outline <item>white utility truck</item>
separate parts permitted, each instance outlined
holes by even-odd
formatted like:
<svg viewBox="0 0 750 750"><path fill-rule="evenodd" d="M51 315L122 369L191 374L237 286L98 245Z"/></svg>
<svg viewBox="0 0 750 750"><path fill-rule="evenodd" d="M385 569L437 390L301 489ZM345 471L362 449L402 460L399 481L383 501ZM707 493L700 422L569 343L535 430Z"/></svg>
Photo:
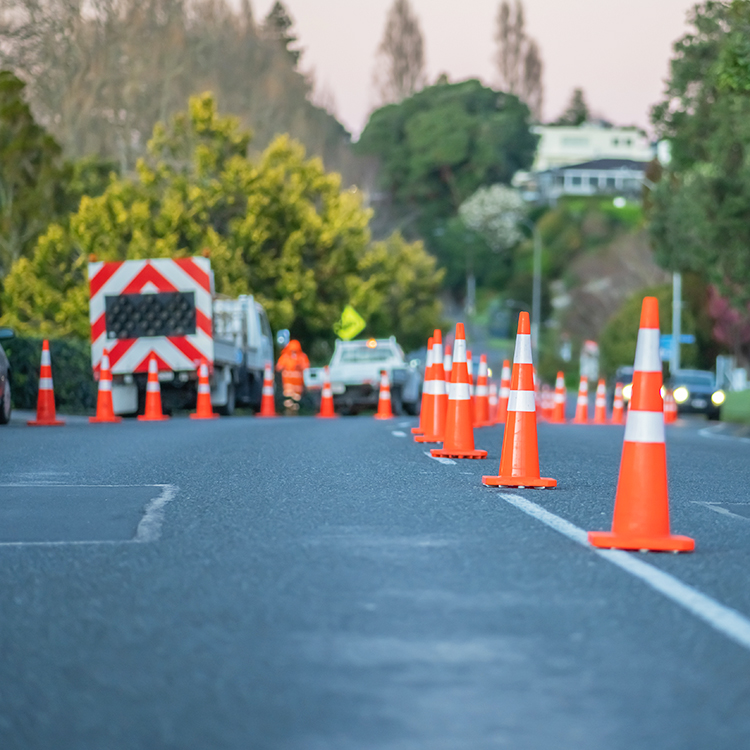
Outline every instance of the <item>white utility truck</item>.
<svg viewBox="0 0 750 750"><path fill-rule="evenodd" d="M374 339L346 341L337 340L329 367L331 386L335 407L343 413L356 414L359 410L377 407L381 370L387 370L390 379L392 407L397 415L404 411L415 416L419 411L421 396L422 376L417 364L407 363L403 351L393 336L387 339ZM313 392L322 390L324 373L323 368L312 368L305 373L305 384L308 390Z"/></svg>
<svg viewBox="0 0 750 750"><path fill-rule="evenodd" d="M164 409L194 408L197 389L197 369L203 357L209 365L212 403L221 414L232 415L236 404L260 408L264 365L274 359L272 334L264 308L250 296L241 296L237 299L222 298L214 293L213 275L208 257L175 258L168 258L89 263L90 317L92 336L92 366L97 380L104 347L108 348L113 378L112 393L115 413L125 415L135 414L143 408L149 357L153 354L157 359Z"/></svg>

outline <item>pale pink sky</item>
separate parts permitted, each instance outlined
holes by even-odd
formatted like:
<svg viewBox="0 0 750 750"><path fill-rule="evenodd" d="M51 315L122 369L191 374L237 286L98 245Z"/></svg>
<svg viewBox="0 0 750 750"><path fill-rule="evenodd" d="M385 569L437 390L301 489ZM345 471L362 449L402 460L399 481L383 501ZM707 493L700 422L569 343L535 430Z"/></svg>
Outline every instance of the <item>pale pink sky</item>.
<svg viewBox="0 0 750 750"><path fill-rule="evenodd" d="M686 14L696 0L524 0L527 32L539 42L544 62L545 118L555 118L563 109L574 87L583 87L592 110L618 124L649 125L648 109L662 97L672 43L686 31ZM356 135L361 131L375 102L372 79L375 56L392 0L283 0L293 18L304 52L302 70L314 69L317 85L333 94L336 116ZM491 85L494 81L495 19L500 0L411 0L422 27L425 40L428 75L432 82L444 70L452 81L476 77ZM261 20L272 6L273 0L251 0L256 19Z"/></svg>

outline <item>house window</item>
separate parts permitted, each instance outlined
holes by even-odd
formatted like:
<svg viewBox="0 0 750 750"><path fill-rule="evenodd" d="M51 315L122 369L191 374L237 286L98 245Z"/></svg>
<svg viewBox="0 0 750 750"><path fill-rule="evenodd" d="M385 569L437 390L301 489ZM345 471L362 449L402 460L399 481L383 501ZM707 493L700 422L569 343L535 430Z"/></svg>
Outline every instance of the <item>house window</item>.
<svg viewBox="0 0 750 750"><path fill-rule="evenodd" d="M562 175L557 175L555 178L555 184L558 186L563 186L564 184L564 176Z"/></svg>
<svg viewBox="0 0 750 750"><path fill-rule="evenodd" d="M617 138L613 138L612 141L612 145L614 146L618 146L619 144L619 139Z"/></svg>
<svg viewBox="0 0 750 750"><path fill-rule="evenodd" d="M582 180L581 176L573 176L572 179L572 185L575 186L579 186L582 184Z"/></svg>
<svg viewBox="0 0 750 750"><path fill-rule="evenodd" d="M597 188L599 184L599 180L597 176L590 176L589 179L589 185L592 187Z"/></svg>
<svg viewBox="0 0 750 750"><path fill-rule="evenodd" d="M615 188L616 186L616 179L613 177L607 177L606 180L606 184L607 188Z"/></svg>
<svg viewBox="0 0 750 750"><path fill-rule="evenodd" d="M562 137L561 142L563 147L577 148L586 147L589 145L589 139L584 137Z"/></svg>
<svg viewBox="0 0 750 750"><path fill-rule="evenodd" d="M632 139L628 138L625 142L627 146L631 146L632 144Z"/></svg>

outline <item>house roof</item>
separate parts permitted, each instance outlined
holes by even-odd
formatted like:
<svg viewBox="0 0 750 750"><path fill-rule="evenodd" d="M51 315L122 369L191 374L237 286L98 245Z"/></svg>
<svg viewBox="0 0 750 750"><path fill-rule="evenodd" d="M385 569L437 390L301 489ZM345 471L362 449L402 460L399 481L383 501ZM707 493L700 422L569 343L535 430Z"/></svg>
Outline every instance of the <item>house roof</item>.
<svg viewBox="0 0 750 750"><path fill-rule="evenodd" d="M567 165L551 168L545 171L556 171L574 169L606 170L627 169L646 171L645 170L650 162L626 159L612 158L603 158L580 163Z"/></svg>

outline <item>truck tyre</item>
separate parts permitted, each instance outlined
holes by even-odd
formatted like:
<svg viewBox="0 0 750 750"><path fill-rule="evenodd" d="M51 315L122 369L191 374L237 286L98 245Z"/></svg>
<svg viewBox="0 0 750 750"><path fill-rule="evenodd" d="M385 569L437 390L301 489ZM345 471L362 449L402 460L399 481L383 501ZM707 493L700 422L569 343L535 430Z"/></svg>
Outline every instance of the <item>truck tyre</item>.
<svg viewBox="0 0 750 750"><path fill-rule="evenodd" d="M217 407L217 412L223 416L231 416L234 414L236 403L236 396L234 383L229 383L227 386L227 402L222 406Z"/></svg>
<svg viewBox="0 0 750 750"><path fill-rule="evenodd" d="M404 403L403 405L405 413L411 416L417 416L420 411L421 402L415 402L413 403Z"/></svg>
<svg viewBox="0 0 750 750"><path fill-rule="evenodd" d="M401 416L404 412L404 407L402 394L402 390L399 386L398 388L394 388L391 392L391 404L393 413L397 416Z"/></svg>
<svg viewBox="0 0 750 750"><path fill-rule="evenodd" d="M3 397L0 401L0 424L6 424L10 421L11 411L11 398L10 381L6 380Z"/></svg>

